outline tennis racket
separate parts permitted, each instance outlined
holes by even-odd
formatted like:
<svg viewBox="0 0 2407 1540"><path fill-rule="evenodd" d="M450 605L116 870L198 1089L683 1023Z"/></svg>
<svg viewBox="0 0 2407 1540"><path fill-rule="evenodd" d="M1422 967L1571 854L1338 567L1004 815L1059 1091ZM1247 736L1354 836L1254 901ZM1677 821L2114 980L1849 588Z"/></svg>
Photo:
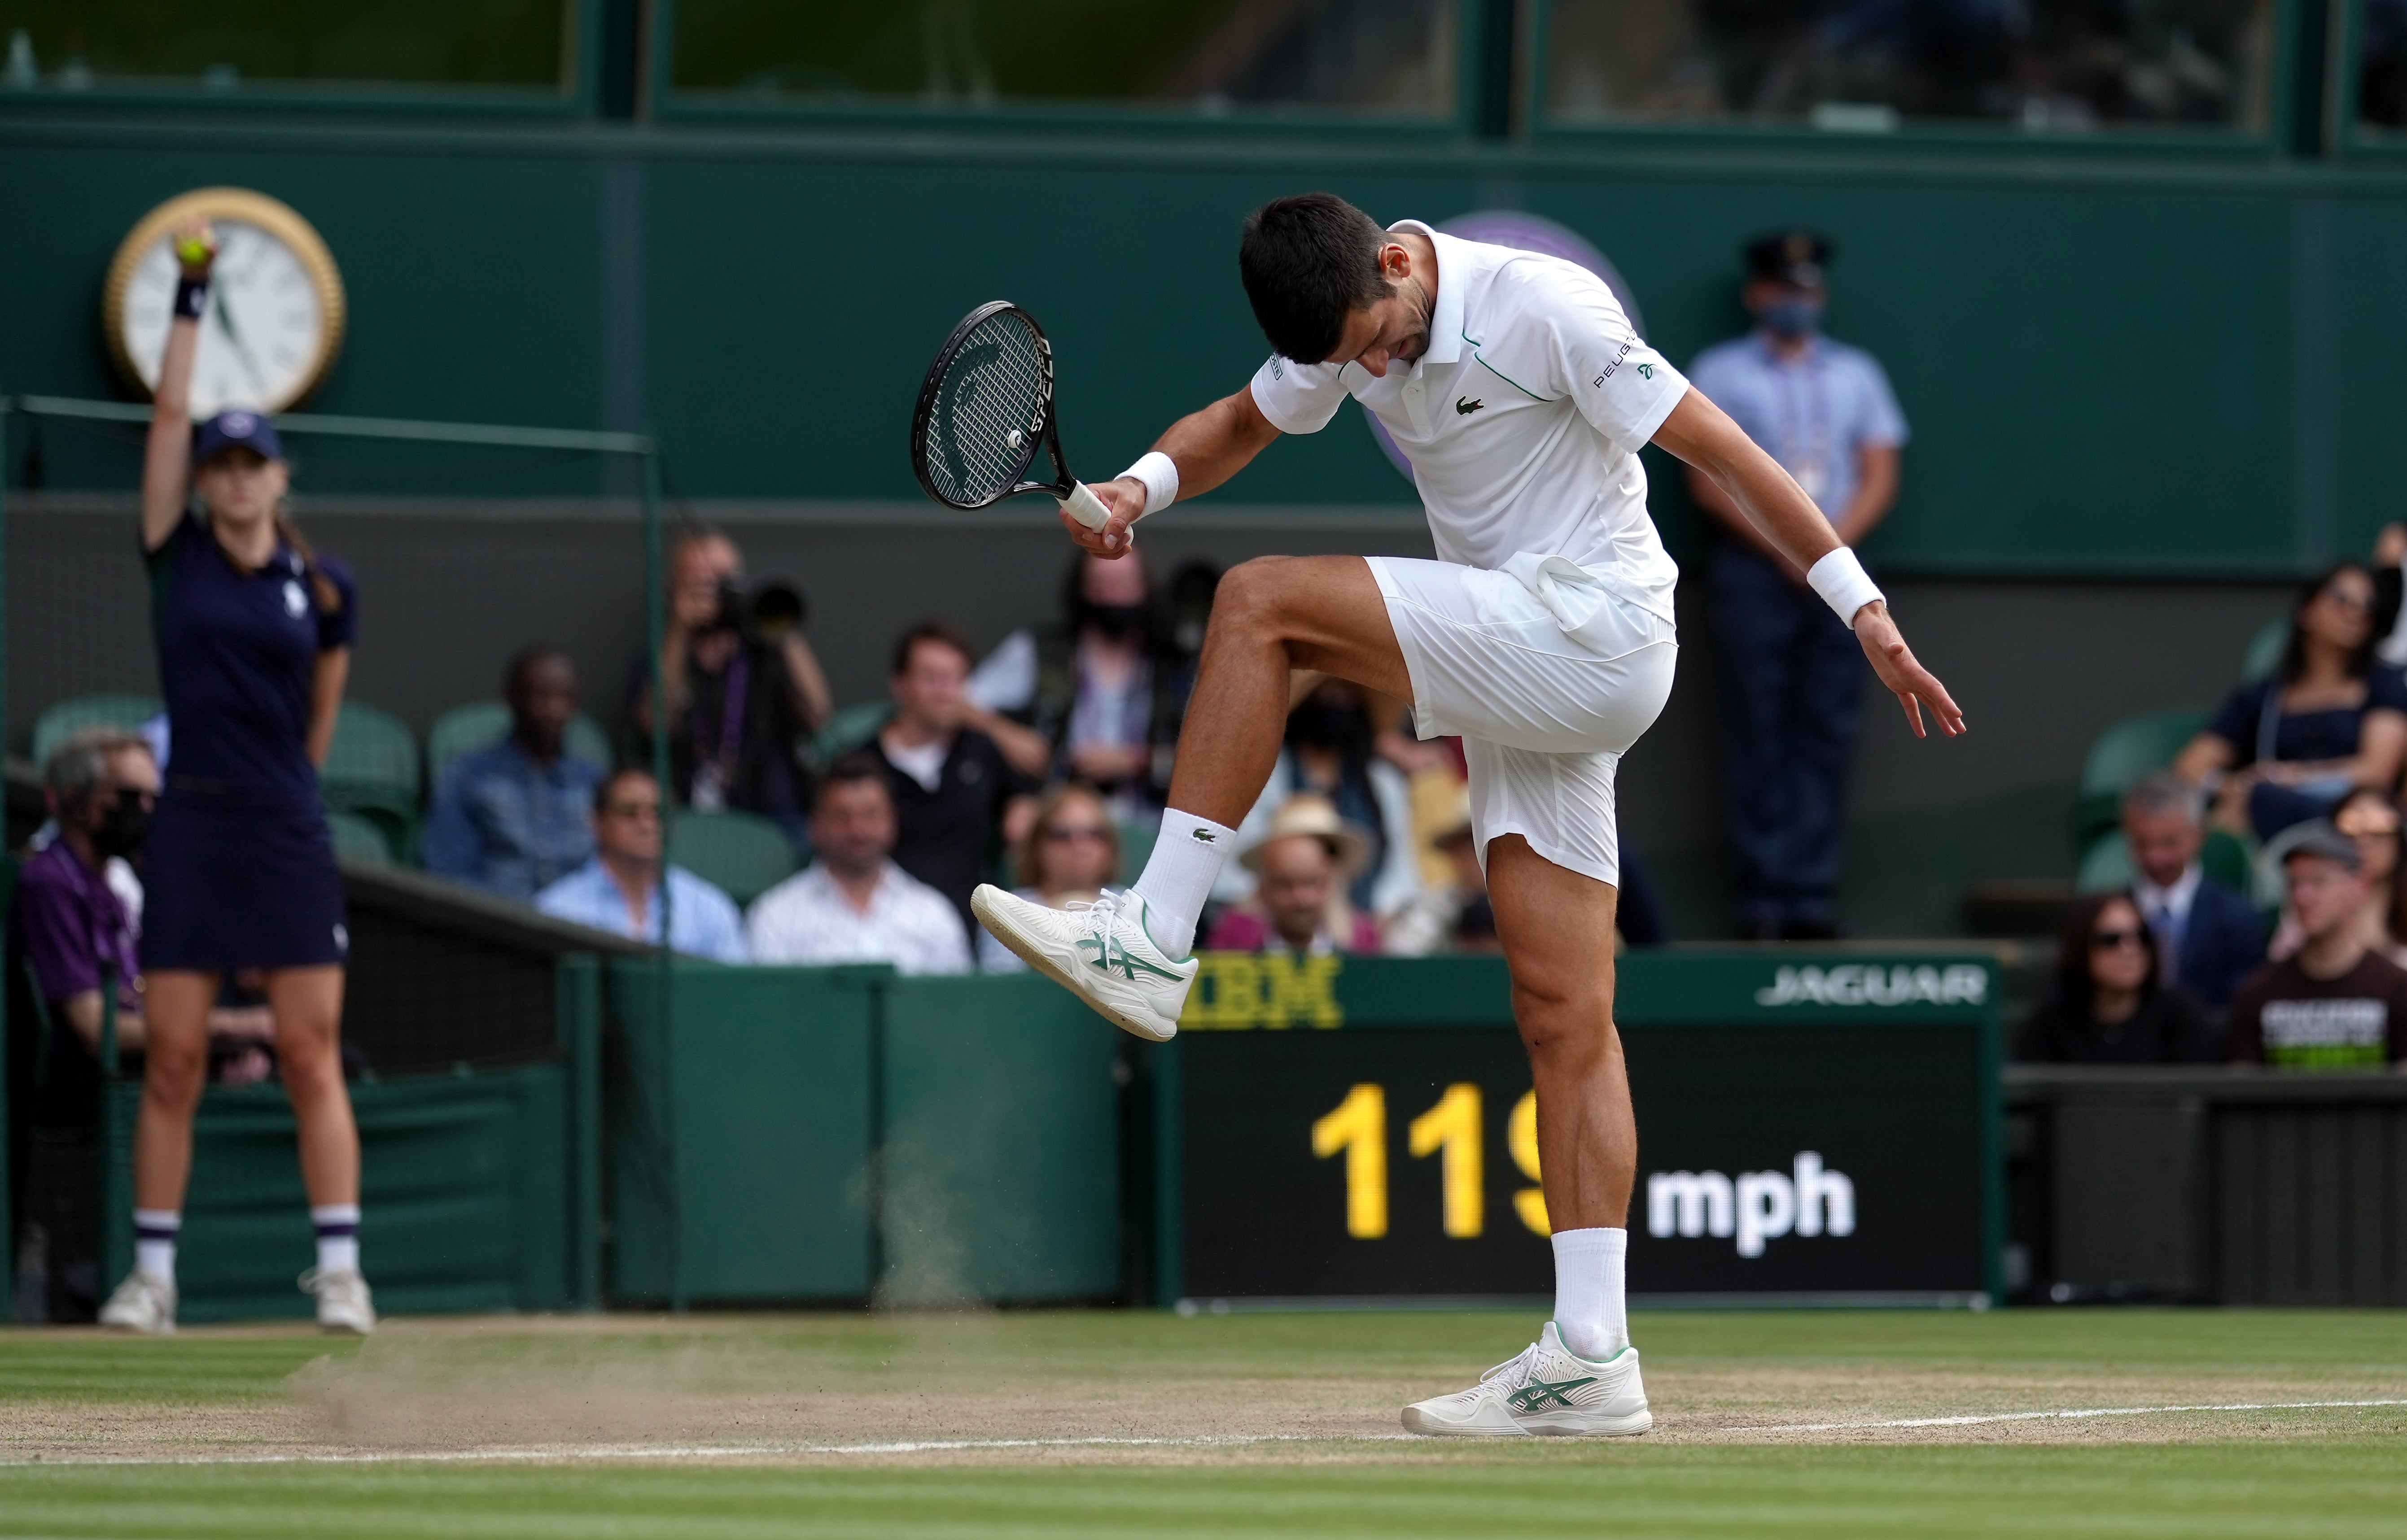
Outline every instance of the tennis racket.
<svg viewBox="0 0 2407 1540"><path fill-rule="evenodd" d="M954 329L927 372L912 419L911 452L916 477L925 491L940 503L964 510L981 509L1012 496L1041 491L1054 497L1068 514L1089 529L1101 530L1110 516L1107 508L1070 473L1063 456L1053 404L1054 362L1049 344L1034 318L1018 305L999 300L978 306ZM1054 477L1049 482L1027 478L1041 444L1049 454Z"/></svg>

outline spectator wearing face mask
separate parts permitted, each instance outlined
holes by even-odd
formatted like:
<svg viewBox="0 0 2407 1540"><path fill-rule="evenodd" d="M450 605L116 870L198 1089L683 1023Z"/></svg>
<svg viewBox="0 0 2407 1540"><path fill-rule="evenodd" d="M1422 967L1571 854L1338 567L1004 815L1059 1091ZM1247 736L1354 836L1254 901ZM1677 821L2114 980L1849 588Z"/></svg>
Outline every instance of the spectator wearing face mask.
<svg viewBox="0 0 2407 1540"><path fill-rule="evenodd" d="M1739 931L1749 940L1824 940L1836 935L1833 903L1840 866L1844 776L1861 718L1864 668L1860 646L1789 561L1773 550L1712 479L1690 470L1690 495L1720 526L1712 572L1713 616L1723 671L1726 819L1736 859ZM1743 302L1757 322L1751 333L1705 350L1689 368L1690 380L1780 464L1828 518L1840 541L1856 547L1877 527L1894 502L1907 426L1885 373L1872 355L1820 334L1831 245L1816 233L1793 231L1762 237L1746 247Z"/></svg>
<svg viewBox="0 0 2407 1540"><path fill-rule="evenodd" d="M1097 787L1121 819L1151 823L1162 809L1189 679L1178 664L1176 621L1156 599L1143 556L1134 550L1113 561L1083 553L1074 559L1064 580L1061 625L1036 639L1036 684L1029 708L1032 724L1053 745L1053 773Z"/></svg>
<svg viewBox="0 0 2407 1540"><path fill-rule="evenodd" d="M1264 840L1278 812L1299 794L1317 795L1334 808L1339 817L1367 839L1361 860L1349 866L1345 895L1357 911L1385 919L1417 899L1425 883L1413 841L1412 792L1406 777L1395 765L1373 752L1375 734L1365 693L1348 681L1307 673L1296 679L1301 693L1289 715L1285 742L1262 794L1239 828L1238 848L1249 848ZM1216 896L1227 902L1244 898L1250 890L1246 869L1238 864L1225 869Z"/></svg>

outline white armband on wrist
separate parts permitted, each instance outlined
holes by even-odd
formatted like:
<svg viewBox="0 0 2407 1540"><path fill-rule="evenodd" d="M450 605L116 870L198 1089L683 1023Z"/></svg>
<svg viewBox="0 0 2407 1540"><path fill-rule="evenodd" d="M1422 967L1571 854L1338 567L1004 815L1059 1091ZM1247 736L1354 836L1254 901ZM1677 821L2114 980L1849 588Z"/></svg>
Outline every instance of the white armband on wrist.
<svg viewBox="0 0 2407 1540"><path fill-rule="evenodd" d="M1807 573L1808 584L1830 606L1851 630L1857 615L1865 604L1886 598L1864 571L1854 550L1843 544L1818 559Z"/></svg>
<svg viewBox="0 0 2407 1540"><path fill-rule="evenodd" d="M1159 512L1175 501L1179 488L1179 474L1174 460L1167 455L1159 451L1149 451L1120 474L1122 478L1135 478L1147 487L1147 498L1142 516Z"/></svg>

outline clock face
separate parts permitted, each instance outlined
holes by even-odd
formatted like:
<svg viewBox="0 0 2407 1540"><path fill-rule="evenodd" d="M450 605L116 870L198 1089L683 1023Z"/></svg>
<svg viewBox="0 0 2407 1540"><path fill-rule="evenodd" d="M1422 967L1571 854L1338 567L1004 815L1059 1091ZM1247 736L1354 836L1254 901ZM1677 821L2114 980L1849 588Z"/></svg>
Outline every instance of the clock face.
<svg viewBox="0 0 2407 1540"><path fill-rule="evenodd" d="M147 391L155 391L179 274L172 247L173 232L195 219L206 219L219 242L190 389L192 417L197 421L235 406L274 413L288 409L316 385L330 366L344 328L344 300L339 275L317 233L287 205L240 189L206 189L183 195L150 212L121 247L105 297L104 321L120 365Z"/></svg>

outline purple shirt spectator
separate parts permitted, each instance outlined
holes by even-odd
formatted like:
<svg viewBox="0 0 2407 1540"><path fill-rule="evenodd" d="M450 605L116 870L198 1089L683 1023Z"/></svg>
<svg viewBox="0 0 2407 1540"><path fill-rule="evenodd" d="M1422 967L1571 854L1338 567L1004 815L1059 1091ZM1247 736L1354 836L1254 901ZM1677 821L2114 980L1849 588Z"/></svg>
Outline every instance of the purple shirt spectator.
<svg viewBox="0 0 2407 1540"><path fill-rule="evenodd" d="M17 884L16 913L24 953L45 1001L51 1006L73 996L101 989L104 969L115 972L121 1010L139 1010L140 1001L134 985L139 972L133 925L125 908L100 872L91 869L62 839L28 859L21 868Z"/></svg>

